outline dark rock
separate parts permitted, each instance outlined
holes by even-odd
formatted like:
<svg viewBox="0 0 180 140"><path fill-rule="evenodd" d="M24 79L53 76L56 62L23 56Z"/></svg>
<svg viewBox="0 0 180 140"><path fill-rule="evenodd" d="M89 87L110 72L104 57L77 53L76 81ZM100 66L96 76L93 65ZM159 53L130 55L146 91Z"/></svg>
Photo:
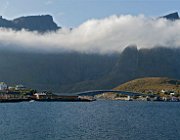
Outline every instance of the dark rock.
<svg viewBox="0 0 180 140"><path fill-rule="evenodd" d="M179 17L178 12L174 12L174 13L169 14L162 17L160 18L166 18L166 19L174 21L175 20L179 20Z"/></svg>
<svg viewBox="0 0 180 140"><path fill-rule="evenodd" d="M0 20L0 27L6 28L10 28L15 30L19 30L24 29L31 31L36 31L40 32L55 31L57 30L61 27L58 27L56 23L53 20L52 16L48 15L43 15L39 16L30 16L17 18L13 20L7 20L3 18L2 17L1 15Z"/></svg>

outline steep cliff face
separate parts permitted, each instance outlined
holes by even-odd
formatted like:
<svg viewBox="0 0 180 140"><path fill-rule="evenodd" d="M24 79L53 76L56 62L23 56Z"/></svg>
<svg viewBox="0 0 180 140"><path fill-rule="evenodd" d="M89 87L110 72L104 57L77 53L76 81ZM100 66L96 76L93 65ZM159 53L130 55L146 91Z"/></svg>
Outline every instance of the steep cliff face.
<svg viewBox="0 0 180 140"><path fill-rule="evenodd" d="M159 47L160 48L148 49L141 49L139 52L139 65L138 69L139 73L139 76L162 76L166 76L174 78L180 78L180 69L179 71L180 65L180 49L171 49Z"/></svg>
<svg viewBox="0 0 180 140"><path fill-rule="evenodd" d="M167 77L176 79L180 79L180 69L179 71L180 65L180 49L170 49L161 47L157 48L149 49L141 49L139 50L135 47L128 47L116 58L116 62L112 65L111 66L111 70L109 66L109 72L102 75L101 76L91 80L86 80L74 83L73 85L68 85L70 86L65 87L65 90L72 92L78 91L82 91L96 89L110 89L115 87L121 84L137 78L146 77Z"/></svg>
<svg viewBox="0 0 180 140"><path fill-rule="evenodd" d="M124 48L126 49L122 52L118 61L114 67L112 71L114 74L114 72L117 73L127 73L129 75L135 75L133 74L137 73L138 63L139 59L138 61L138 50L136 46L130 46L126 48Z"/></svg>
<svg viewBox="0 0 180 140"><path fill-rule="evenodd" d="M127 48L121 53L120 58L114 67L111 72L107 77L108 80L111 76L111 78L114 84L118 85L118 81L121 84L128 81L136 78L145 77L168 77L178 79L180 79L180 69L179 71L180 65L180 49L174 48L175 49L170 49L161 47L150 49L142 49L138 50L134 47L135 48L130 47L132 48Z"/></svg>
<svg viewBox="0 0 180 140"><path fill-rule="evenodd" d="M137 47L138 46L130 46L126 48L125 49L119 56L119 58L116 63L107 77L112 83L112 85L116 85L120 82L128 81L137 77L138 70L139 56L138 57L139 53Z"/></svg>
<svg viewBox="0 0 180 140"><path fill-rule="evenodd" d="M43 15L39 16L30 16L17 18L13 20L8 20L1 17L0 18L0 27L6 28L10 28L15 30L19 30L24 29L31 31L37 31L41 32L54 31L58 30L61 27L58 27L56 23L53 21L53 17L49 15Z"/></svg>
<svg viewBox="0 0 180 140"><path fill-rule="evenodd" d="M28 86L33 87L39 89L48 89L53 91L66 92L74 92L86 90L99 89L110 89L130 80L142 77L167 77L176 79L180 79L180 49L155 48L151 49L141 49L139 50L135 47L128 47L120 54L109 55L87 54L74 53L48 54L44 54L19 52L1 51L0 54L0 81L6 82L10 84L22 83Z"/></svg>

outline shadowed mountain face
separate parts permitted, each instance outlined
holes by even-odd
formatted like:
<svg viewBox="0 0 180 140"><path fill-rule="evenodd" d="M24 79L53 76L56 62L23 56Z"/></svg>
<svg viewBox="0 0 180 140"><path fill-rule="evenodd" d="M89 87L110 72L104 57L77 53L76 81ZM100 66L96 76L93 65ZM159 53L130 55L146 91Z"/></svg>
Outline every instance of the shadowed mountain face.
<svg viewBox="0 0 180 140"><path fill-rule="evenodd" d="M146 49L141 49L138 51L137 49L130 47L131 48L126 48L122 54L121 55L119 60L113 70L112 73L117 80L119 79L123 79L126 81L140 77L150 77L157 76L164 77L180 78L180 69L179 71L180 65L180 61L179 63L180 57L180 49L170 49L164 48L158 47L160 48Z"/></svg>
<svg viewBox="0 0 180 140"><path fill-rule="evenodd" d="M55 31L59 29L61 27L58 27L56 23L53 20L52 16L48 15L43 15L41 16L30 16L17 18L13 20L8 20L1 17L0 18L0 27L9 28L16 30L27 29L25 30L34 31L44 32L51 31Z"/></svg>
<svg viewBox="0 0 180 140"><path fill-rule="evenodd" d="M27 85L29 87L40 89L46 89L54 91L66 92L72 90L67 87L73 86L76 83L83 81L94 80L101 78L103 75L107 75L116 62L117 58L117 55L110 56L106 55L96 55L92 54L90 55L74 53L50 54L27 53L23 52L7 51L0 51L0 81L4 81L12 85L20 83Z"/></svg>
<svg viewBox="0 0 180 140"><path fill-rule="evenodd" d="M46 89L51 90L57 92L74 92L86 90L99 89L110 89L130 80L141 77L168 77L178 79L180 79L180 49L155 48L153 49L141 49L139 50L135 47L128 47L120 54L107 55L89 54L72 53L52 54L44 54L19 52L1 51L0 54L0 81L4 81L10 84L16 84L21 83L33 88L42 89Z"/></svg>

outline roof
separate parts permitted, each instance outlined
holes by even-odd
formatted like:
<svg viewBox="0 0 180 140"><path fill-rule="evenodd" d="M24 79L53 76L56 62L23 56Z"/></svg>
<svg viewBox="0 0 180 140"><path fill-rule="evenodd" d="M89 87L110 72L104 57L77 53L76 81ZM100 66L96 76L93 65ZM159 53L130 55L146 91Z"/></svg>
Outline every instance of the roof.
<svg viewBox="0 0 180 140"><path fill-rule="evenodd" d="M33 95L46 95L46 93L36 93Z"/></svg>
<svg viewBox="0 0 180 140"><path fill-rule="evenodd" d="M16 88L24 88L25 86L21 84L20 85L16 85Z"/></svg>

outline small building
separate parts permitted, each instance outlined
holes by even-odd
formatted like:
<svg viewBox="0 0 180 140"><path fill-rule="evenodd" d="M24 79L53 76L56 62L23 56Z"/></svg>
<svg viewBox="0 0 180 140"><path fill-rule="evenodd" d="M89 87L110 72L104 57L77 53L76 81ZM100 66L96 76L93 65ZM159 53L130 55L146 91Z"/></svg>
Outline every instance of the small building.
<svg viewBox="0 0 180 140"><path fill-rule="evenodd" d="M10 86L7 88L11 91L15 90L15 87Z"/></svg>
<svg viewBox="0 0 180 140"><path fill-rule="evenodd" d="M46 99L47 98L47 94L42 92L43 93L36 93L33 95L37 98L35 99Z"/></svg>
<svg viewBox="0 0 180 140"><path fill-rule="evenodd" d="M174 91L170 90L161 90L161 93L168 95L174 95L176 93Z"/></svg>
<svg viewBox="0 0 180 140"><path fill-rule="evenodd" d="M127 98L128 101L132 101L131 96L128 95Z"/></svg>
<svg viewBox="0 0 180 140"><path fill-rule="evenodd" d="M8 89L8 85L6 83L2 82L0 82L0 91L4 91Z"/></svg>
<svg viewBox="0 0 180 140"><path fill-rule="evenodd" d="M23 85L16 85L15 88L15 90L25 90L27 88Z"/></svg>

